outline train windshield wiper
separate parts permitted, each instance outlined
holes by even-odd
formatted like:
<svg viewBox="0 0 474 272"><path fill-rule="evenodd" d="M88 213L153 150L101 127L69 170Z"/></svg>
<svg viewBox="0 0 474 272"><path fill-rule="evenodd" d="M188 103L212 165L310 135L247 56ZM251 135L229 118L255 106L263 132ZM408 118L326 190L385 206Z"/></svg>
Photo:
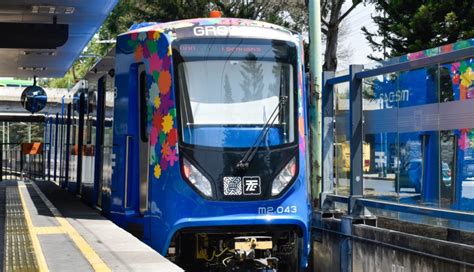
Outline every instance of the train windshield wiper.
<svg viewBox="0 0 474 272"><path fill-rule="evenodd" d="M261 143L268 133L269 129L275 122L280 112L282 107L288 100L288 96L281 96L279 102L274 110L264 125L257 138L251 147L247 150L242 159L238 162L236 166L238 170L244 170L248 169L250 163L254 157Z"/></svg>

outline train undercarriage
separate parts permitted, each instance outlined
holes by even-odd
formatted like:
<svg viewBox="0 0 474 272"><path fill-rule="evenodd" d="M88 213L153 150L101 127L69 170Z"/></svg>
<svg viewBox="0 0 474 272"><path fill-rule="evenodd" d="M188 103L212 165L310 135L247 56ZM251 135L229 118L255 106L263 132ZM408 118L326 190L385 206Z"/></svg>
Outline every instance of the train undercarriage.
<svg viewBox="0 0 474 272"><path fill-rule="evenodd" d="M167 257L174 262L187 271L230 272L245 272L249 271L268 272L289 272L299 271L299 260L302 249L302 235L298 228L270 227L262 227L259 229L254 226L240 227L208 229L195 229L183 230L176 234L169 248ZM244 233L243 229L253 230Z"/></svg>

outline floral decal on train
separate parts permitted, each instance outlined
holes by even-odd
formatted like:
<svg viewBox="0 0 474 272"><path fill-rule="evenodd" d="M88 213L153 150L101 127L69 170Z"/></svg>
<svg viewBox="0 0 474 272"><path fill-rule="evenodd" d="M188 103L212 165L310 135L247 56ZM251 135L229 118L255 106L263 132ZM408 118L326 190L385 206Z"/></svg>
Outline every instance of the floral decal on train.
<svg viewBox="0 0 474 272"><path fill-rule="evenodd" d="M172 89L171 56L171 48L168 39L165 34L155 31L148 31L150 32L131 33L128 44L133 50L136 63L144 62L148 76L149 86L147 111L148 109L148 130L150 137L150 164L152 168L154 177L158 179L162 176L163 171L166 171L169 167L173 167L178 162L178 154L177 143L178 139L175 119L176 117L176 111Z"/></svg>
<svg viewBox="0 0 474 272"><path fill-rule="evenodd" d="M459 100L474 99L474 59L472 58L451 64L450 70L453 87L454 92L455 100ZM469 148L474 148L474 129L465 128L465 129L460 130L460 135L458 141L458 145L461 150L465 150Z"/></svg>
<svg viewBox="0 0 474 272"><path fill-rule="evenodd" d="M280 32L285 39L293 39L293 33L282 27L264 22L241 19L227 18L205 18L203 19L192 19L169 23L148 24L128 32L128 45L133 51L134 58L137 63L143 62L146 66L148 77L150 78L148 104L148 129L150 136L150 164L155 178L159 179L166 170L176 164L178 160L176 112L174 101L174 95L172 91L171 48L170 44L175 38L194 36L193 27L218 26L225 26L235 30L234 26L247 27L245 30L262 36L261 27ZM304 152L304 124L302 106L300 104L298 122L300 134L300 147ZM300 98L303 83L301 75L298 79Z"/></svg>
<svg viewBox="0 0 474 272"><path fill-rule="evenodd" d="M298 99L299 103L298 108L298 123L299 145L300 151L303 155L306 151L305 138L305 125L304 116L305 114L303 104L303 88L304 90L303 73L304 73L302 64L298 62ZM300 59L304 59L303 43L302 40L300 46L298 49L298 54L300 54Z"/></svg>

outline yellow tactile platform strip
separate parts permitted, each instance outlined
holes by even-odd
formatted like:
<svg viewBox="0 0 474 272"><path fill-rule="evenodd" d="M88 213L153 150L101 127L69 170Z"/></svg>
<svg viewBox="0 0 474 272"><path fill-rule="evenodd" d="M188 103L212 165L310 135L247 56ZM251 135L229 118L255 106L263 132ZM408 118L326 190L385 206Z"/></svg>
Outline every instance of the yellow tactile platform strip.
<svg viewBox="0 0 474 272"><path fill-rule="evenodd" d="M5 247L4 272L16 271L39 271L41 272L49 270L37 235L57 234L62 233L67 234L90 264L95 271L111 271L110 269L81 235L71 225L44 195L38 187L32 182L31 185L51 212L61 226L43 227L35 227L32 222L31 216L24 199L24 194L26 187L23 182L19 182L17 186L7 186L6 190Z"/></svg>
<svg viewBox="0 0 474 272"><path fill-rule="evenodd" d="M5 225L5 239L4 270L5 272L14 271L39 271L39 265L34 250L25 215L24 210L18 188L17 186L7 186L6 189Z"/></svg>

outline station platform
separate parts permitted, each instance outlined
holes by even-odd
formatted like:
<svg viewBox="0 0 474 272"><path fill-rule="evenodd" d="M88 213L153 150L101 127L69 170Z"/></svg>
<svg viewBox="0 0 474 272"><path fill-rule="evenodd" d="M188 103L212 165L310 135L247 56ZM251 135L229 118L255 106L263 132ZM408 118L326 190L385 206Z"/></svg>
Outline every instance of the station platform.
<svg viewBox="0 0 474 272"><path fill-rule="evenodd" d="M0 181L0 260L3 265L3 271L164 271L168 272L183 271L144 243L99 214L99 212L87 206L68 192L61 190L56 184L46 181L18 181Z"/></svg>

